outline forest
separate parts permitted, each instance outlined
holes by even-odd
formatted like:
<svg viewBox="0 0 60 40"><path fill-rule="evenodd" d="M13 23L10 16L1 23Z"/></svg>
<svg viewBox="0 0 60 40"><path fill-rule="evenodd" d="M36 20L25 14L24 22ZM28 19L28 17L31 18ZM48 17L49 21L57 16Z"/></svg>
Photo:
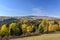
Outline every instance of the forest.
<svg viewBox="0 0 60 40"><path fill-rule="evenodd" d="M51 32L60 31L60 21L59 21L56 19L51 20L47 20L47 18L40 19L38 20L39 19L33 20L34 19L29 20L26 18L23 19L15 20L14 21L9 23L3 24L0 26L0 37L2 38L6 36L10 37L11 35L11 37L16 36L27 36L31 35L42 34L47 33L47 34Z"/></svg>

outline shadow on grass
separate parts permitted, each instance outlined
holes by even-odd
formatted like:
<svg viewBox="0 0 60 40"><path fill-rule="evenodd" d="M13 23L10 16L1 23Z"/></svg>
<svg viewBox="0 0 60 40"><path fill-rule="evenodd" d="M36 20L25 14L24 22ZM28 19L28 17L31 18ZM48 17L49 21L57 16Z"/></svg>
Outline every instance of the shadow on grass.
<svg viewBox="0 0 60 40"><path fill-rule="evenodd" d="M60 31L56 32L52 32L54 31L51 32L47 32L49 33L45 32L41 34L42 33L30 34L19 36L12 36L8 39L12 39L21 38L29 37L40 36L44 34L60 34Z"/></svg>
<svg viewBox="0 0 60 40"><path fill-rule="evenodd" d="M10 37L10 39L14 39L19 38L31 37L41 35L43 34L30 34L28 35L18 36L14 36Z"/></svg>

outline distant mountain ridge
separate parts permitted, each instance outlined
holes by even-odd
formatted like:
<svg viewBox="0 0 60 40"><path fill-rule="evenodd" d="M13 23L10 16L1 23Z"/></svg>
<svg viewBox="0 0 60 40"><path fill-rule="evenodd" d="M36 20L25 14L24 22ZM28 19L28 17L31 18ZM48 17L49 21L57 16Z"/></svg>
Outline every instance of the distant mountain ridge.
<svg viewBox="0 0 60 40"><path fill-rule="evenodd" d="M0 25L5 24L7 24L14 21L14 20L18 20L14 18L8 18L6 19L2 19L4 20L0 21Z"/></svg>
<svg viewBox="0 0 60 40"><path fill-rule="evenodd" d="M59 18L52 17L44 16L17 16L13 17L9 16L0 16L0 25L4 23L8 23L13 21L16 20L20 19L21 18L33 19L41 19L46 18L50 20L51 19L59 19L60 20Z"/></svg>

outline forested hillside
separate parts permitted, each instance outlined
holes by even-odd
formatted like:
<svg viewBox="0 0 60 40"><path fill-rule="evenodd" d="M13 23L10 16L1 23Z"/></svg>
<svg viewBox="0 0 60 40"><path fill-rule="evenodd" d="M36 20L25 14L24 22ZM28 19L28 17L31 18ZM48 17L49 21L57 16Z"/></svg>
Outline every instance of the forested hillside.
<svg viewBox="0 0 60 40"><path fill-rule="evenodd" d="M52 20L52 17L39 17L41 18L34 16L28 16L30 17L25 16L27 17L23 17L19 18L21 17L17 18L19 17L13 17L4 19L6 18L4 16L3 19L5 20L1 21L0 22L0 36L2 36L2 37L6 35L9 36L11 36L16 35L14 36L26 35L26 34L29 35L32 33L34 34L35 33L42 33L47 32L45 33L53 32L59 30L60 30L60 20L57 18L53 18ZM37 18L37 19L36 20L36 18Z"/></svg>

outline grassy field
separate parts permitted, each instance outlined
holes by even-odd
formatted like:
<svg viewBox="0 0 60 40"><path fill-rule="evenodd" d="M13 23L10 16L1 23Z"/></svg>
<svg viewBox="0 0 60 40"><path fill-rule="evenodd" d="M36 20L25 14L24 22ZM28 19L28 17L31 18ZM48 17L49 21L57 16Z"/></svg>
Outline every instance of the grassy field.
<svg viewBox="0 0 60 40"><path fill-rule="evenodd" d="M46 34L35 36L27 37L21 38L9 39L12 40L60 40L60 32L51 34Z"/></svg>

